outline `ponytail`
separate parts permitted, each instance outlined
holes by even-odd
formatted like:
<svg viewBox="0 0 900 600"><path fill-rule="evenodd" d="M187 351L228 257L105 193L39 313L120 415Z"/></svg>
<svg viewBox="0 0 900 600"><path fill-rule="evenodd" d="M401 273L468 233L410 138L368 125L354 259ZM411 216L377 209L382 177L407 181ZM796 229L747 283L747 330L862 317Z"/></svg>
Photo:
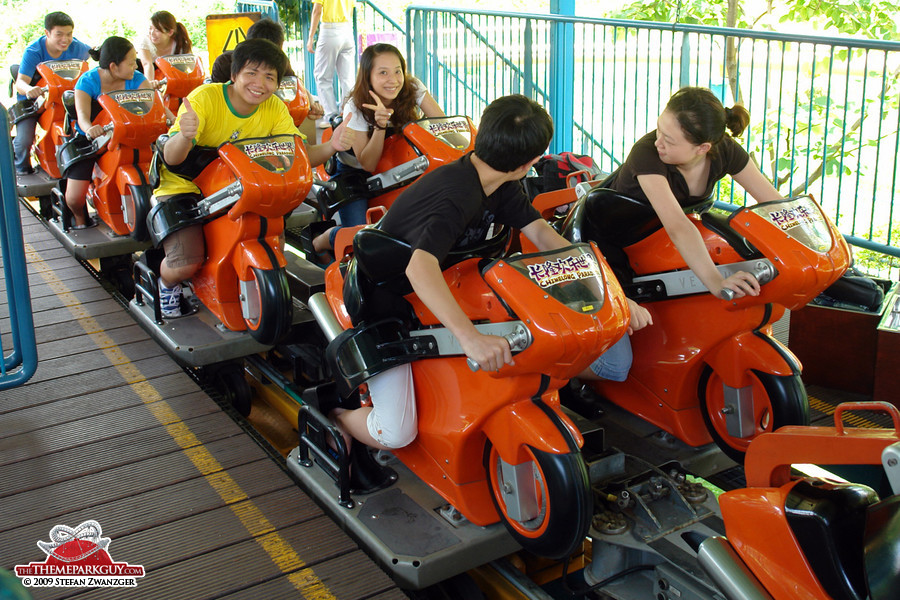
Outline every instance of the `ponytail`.
<svg viewBox="0 0 900 600"><path fill-rule="evenodd" d="M192 51L192 44L188 33L184 25L180 22L176 22L175 28L172 35L175 42L175 54L190 54Z"/></svg>
<svg viewBox="0 0 900 600"><path fill-rule="evenodd" d="M748 125L750 120L750 115L746 108L741 105L737 104L730 108L725 108L725 120L726 128L730 131L732 136L740 136L744 131Z"/></svg>

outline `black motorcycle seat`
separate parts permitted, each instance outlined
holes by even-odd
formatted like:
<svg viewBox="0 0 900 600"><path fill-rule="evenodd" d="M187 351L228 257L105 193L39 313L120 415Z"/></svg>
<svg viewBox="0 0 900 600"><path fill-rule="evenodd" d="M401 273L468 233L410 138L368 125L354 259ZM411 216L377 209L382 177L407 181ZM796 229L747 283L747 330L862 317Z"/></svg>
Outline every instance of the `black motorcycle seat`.
<svg viewBox="0 0 900 600"><path fill-rule="evenodd" d="M13 97L15 93L15 83L17 79L19 70L19 63L9 65L10 76L9 91L9 96Z"/></svg>
<svg viewBox="0 0 900 600"><path fill-rule="evenodd" d="M785 502L786 519L815 575L829 596L835 600L868 600L864 561L864 535L867 518L867 510L879 500L875 491L861 484L832 483L819 480L802 480L793 487Z"/></svg>
<svg viewBox="0 0 900 600"><path fill-rule="evenodd" d="M897 545L900 538L900 495L895 495L869 507L867 514L864 544L866 577L871 600L889 600L896 598L900 585L900 564L897 560Z"/></svg>

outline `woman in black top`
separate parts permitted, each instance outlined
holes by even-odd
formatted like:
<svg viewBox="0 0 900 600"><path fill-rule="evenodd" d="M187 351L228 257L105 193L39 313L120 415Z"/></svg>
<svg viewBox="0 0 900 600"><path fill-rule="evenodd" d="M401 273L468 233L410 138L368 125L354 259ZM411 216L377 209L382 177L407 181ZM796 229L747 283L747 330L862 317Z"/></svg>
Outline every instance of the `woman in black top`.
<svg viewBox="0 0 900 600"><path fill-rule="evenodd" d="M649 201L682 257L711 293L719 297L723 288L731 289L737 298L746 294L759 295L759 284L753 276L742 271L724 279L716 269L699 232L684 212L683 207L692 205L710 196L716 183L729 173L757 202L776 200L782 197L751 160L748 154L725 132L726 128L734 135L741 135L749 122L749 113L740 104L727 109L708 88L686 87L675 93L658 119L657 129L638 141L608 187L625 195Z"/></svg>

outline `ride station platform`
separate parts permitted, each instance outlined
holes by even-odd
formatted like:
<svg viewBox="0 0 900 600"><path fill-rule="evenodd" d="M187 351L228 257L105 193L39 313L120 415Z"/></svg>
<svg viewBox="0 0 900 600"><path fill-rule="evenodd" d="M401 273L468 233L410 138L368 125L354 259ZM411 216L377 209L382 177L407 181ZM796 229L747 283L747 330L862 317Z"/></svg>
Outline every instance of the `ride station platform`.
<svg viewBox="0 0 900 600"><path fill-rule="evenodd" d="M229 598L401 599L407 596L301 489L265 448L150 338L92 274L66 251L41 222L23 207L22 217L39 359L38 371L27 384L0 394L0 567L14 572L15 566L49 560L36 542L49 542L87 522L96 520L109 544L105 549L114 562L142 566L145 572L134 588L30 587L33 598ZM0 332L10 332L5 292L0 298Z"/></svg>

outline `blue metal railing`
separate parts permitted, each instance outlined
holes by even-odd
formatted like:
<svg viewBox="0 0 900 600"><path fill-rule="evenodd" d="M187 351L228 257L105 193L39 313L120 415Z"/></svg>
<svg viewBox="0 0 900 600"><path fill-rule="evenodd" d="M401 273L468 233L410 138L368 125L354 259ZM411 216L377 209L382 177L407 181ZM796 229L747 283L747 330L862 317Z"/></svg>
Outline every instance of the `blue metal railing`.
<svg viewBox="0 0 900 600"><path fill-rule="evenodd" d="M407 50L410 66L447 112L479 116L489 100L507 93L525 93L548 107L558 130L550 151L569 150L593 156L605 170L613 170L625 157L636 140L655 127L656 119L672 93L686 84L712 88L728 107L738 101L748 108L752 120L741 140L761 169L783 194L813 193L853 244L900 258L900 223L898 158L900 119L900 43L894 42L792 35L703 26L471 10L447 10L414 6L405 11L410 43ZM747 201L743 192L728 179L717 190L718 200L740 205Z"/></svg>
<svg viewBox="0 0 900 600"><path fill-rule="evenodd" d="M0 109L0 131L5 132L0 141L0 252L3 260L1 277L5 280L11 348L8 354L2 334L0 337L0 354L2 358L0 365L0 390L22 385L35 373L37 366L37 354L30 295L27 276L21 220L15 184L16 178L13 167L13 158L7 112Z"/></svg>

